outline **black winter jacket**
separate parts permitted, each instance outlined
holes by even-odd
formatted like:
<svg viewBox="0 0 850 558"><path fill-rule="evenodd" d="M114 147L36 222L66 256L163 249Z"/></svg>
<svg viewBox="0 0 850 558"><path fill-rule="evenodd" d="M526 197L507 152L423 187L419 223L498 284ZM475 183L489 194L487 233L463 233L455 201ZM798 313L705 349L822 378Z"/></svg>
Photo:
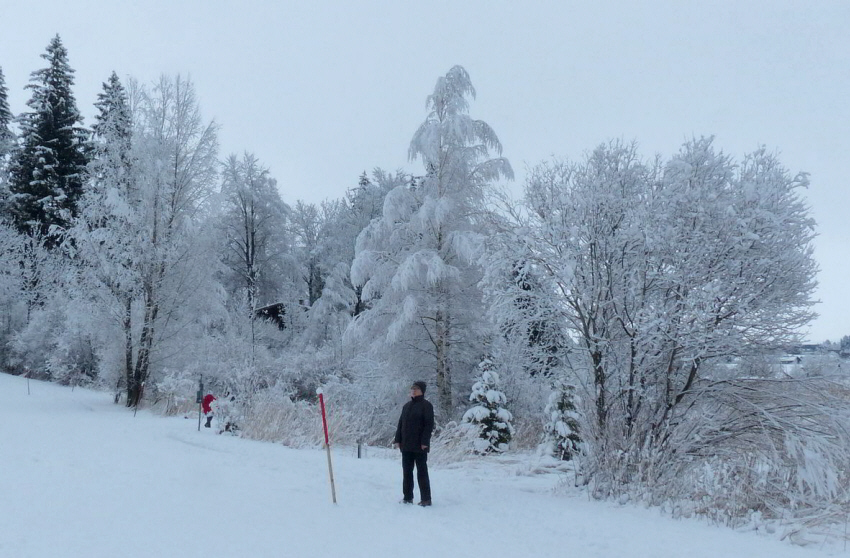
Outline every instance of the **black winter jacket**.
<svg viewBox="0 0 850 558"><path fill-rule="evenodd" d="M394 442L400 445L400 451L421 452L429 450L422 450L422 445L430 449L430 441L434 425L434 414L432 404L421 395L410 399L403 407L395 435Z"/></svg>

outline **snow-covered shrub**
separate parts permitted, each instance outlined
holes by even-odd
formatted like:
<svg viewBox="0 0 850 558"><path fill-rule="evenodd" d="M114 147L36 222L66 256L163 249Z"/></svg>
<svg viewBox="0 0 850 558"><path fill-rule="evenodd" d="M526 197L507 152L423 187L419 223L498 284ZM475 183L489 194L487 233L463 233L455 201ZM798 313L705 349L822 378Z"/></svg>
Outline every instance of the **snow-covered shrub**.
<svg viewBox="0 0 850 558"><path fill-rule="evenodd" d="M75 302L66 300L58 294L49 299L42 307L32 309L29 323L12 337L10 363L21 372L36 377L74 386L91 382L96 378L99 368L97 349L97 341L94 336L97 332L93 323L97 320L82 312L83 305Z"/></svg>
<svg viewBox="0 0 850 558"><path fill-rule="evenodd" d="M507 402L507 398L499 388L500 379L495 370L495 365L489 358L485 358L479 365L479 377L473 385L469 400L475 404L463 415L463 421L470 424L476 425L478 432L478 439L474 441L473 450L481 454L506 451L514 431L511 423L513 416L504 406Z"/></svg>
<svg viewBox="0 0 850 558"><path fill-rule="evenodd" d="M162 412L166 415L173 415L199 409L195 398L197 386L197 380L186 374L173 370L166 370L161 380L154 384L155 395L154 400L162 403Z"/></svg>
<svg viewBox="0 0 850 558"><path fill-rule="evenodd" d="M244 411L245 405L238 402L235 396L230 395L218 398L211 403L211 409L219 434L227 432L237 436L240 432L245 419Z"/></svg>
<svg viewBox="0 0 850 558"><path fill-rule="evenodd" d="M551 394L544 412L545 417L544 428L545 443L549 454L561 460L569 460L580 451L581 439L579 433L579 417L574 403L575 397L575 386L561 380L557 380L554 385L554 390Z"/></svg>
<svg viewBox="0 0 850 558"><path fill-rule="evenodd" d="M788 532L807 526L844 523L843 510L850 508L850 412L847 405L850 390L834 378L822 376L780 379L749 378L702 382L693 388L689 401L695 411L674 418L677 422L668 425L658 433L665 439L663 445L633 449L615 448L592 454L593 490L597 496L635 496L655 504L669 504L680 513L696 513L736 527L747 524L755 511L766 521L781 522Z"/></svg>
<svg viewBox="0 0 850 558"><path fill-rule="evenodd" d="M292 447L317 447L322 443L323 437L320 411L317 405L309 403L304 400L293 400L288 392L280 386L275 387L256 393L247 404L243 414L244 420L240 427L243 437L259 440L276 442Z"/></svg>
<svg viewBox="0 0 850 558"><path fill-rule="evenodd" d="M331 443L337 445L354 445L360 442L371 444L386 445L393 434L401 407L396 400L366 380L357 382L336 378L330 378L322 385ZM244 437L279 442L292 447L314 447L323 444L322 419L315 390L312 397L308 398L283 381L271 388L259 391L244 405L242 422L239 426ZM397 394L403 391L398 384Z"/></svg>
<svg viewBox="0 0 850 558"><path fill-rule="evenodd" d="M471 423L451 421L444 426L436 428L432 440L429 461L441 465L448 465L470 459L470 448L480 441L477 425Z"/></svg>

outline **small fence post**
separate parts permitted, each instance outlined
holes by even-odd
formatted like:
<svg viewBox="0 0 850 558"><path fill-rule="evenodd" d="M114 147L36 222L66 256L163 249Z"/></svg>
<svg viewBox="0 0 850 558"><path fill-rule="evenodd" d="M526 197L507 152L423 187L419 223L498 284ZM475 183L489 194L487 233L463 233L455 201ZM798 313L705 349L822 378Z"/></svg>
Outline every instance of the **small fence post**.
<svg viewBox="0 0 850 558"><path fill-rule="evenodd" d="M200 433L201 425L202 408L203 394L203 378L201 374L199 381L199 385L198 390L196 396L196 402L199 406L198 425L198 430Z"/></svg>

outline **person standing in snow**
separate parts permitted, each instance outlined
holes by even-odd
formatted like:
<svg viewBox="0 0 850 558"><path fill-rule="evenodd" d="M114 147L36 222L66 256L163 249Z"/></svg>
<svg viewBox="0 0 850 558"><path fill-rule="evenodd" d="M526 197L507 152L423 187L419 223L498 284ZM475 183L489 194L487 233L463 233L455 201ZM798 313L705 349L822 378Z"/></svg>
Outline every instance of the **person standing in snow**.
<svg viewBox="0 0 850 558"><path fill-rule="evenodd" d="M213 395L208 393L204 397L202 401L202 409L206 419L205 427L210 428L213 417L212 407L211 406L213 401L217 400Z"/></svg>
<svg viewBox="0 0 850 558"><path fill-rule="evenodd" d="M403 503L408 504L413 503L413 492L414 488L413 471L415 465L417 472L417 482L420 493L420 506L431 506L431 492L427 464L427 457L430 446L430 441L434 425L434 414L432 404L423 397L427 386L424 381L415 381L411 387L411 400L404 405L398 423L393 445L401 450L403 475Z"/></svg>

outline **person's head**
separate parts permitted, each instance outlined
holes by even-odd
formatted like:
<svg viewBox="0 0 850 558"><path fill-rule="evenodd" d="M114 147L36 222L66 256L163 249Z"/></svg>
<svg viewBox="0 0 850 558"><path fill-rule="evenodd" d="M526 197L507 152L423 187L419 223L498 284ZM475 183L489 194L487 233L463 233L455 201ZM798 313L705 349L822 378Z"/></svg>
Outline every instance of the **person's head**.
<svg viewBox="0 0 850 558"><path fill-rule="evenodd" d="M416 397L424 394L428 385L423 381L416 381L411 385L410 392L412 397Z"/></svg>

